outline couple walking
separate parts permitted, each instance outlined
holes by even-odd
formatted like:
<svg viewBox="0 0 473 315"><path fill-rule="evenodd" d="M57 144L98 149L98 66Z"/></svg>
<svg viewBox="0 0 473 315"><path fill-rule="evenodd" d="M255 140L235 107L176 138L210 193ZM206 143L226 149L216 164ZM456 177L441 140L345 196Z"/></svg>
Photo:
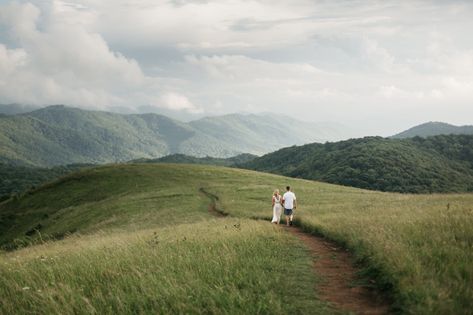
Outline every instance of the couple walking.
<svg viewBox="0 0 473 315"><path fill-rule="evenodd" d="M286 219L286 226L292 225L293 218L294 214L294 210L297 206L296 196L291 190L290 186L286 186L286 191L283 196L280 195L278 188L274 191L272 199L273 213L273 217L271 222L274 223L279 224L283 208L284 208L284 212Z"/></svg>

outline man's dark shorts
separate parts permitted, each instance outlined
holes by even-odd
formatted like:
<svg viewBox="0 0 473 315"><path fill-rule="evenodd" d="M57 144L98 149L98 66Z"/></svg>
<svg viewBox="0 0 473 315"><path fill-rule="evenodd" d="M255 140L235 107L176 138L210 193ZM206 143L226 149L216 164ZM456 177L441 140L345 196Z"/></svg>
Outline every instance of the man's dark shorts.
<svg viewBox="0 0 473 315"><path fill-rule="evenodd" d="M284 212L284 214L287 216L289 216L293 214L293 209L286 209L285 207Z"/></svg>

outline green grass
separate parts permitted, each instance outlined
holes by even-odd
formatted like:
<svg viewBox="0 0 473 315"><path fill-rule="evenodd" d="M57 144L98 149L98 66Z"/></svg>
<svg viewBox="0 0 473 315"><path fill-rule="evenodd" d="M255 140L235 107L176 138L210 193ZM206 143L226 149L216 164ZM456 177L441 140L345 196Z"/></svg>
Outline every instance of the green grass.
<svg viewBox="0 0 473 315"><path fill-rule="evenodd" d="M114 165L78 172L15 200L0 205L2 224L0 242L7 245L38 242L39 233L26 238L25 233L40 223L43 240L49 234L60 235L72 230L77 232L63 240L29 247L0 255L0 313L173 313L332 314L337 311L316 299L314 288L318 281L312 273L310 254L298 240L263 221L254 221L249 218L269 218L271 214L271 195L274 188L282 189L289 183L294 189L300 206L296 213L300 225L309 232L322 234L348 247L363 266L366 274L375 277L377 286L391 292L397 311L408 314L468 314L473 308L473 194L433 195L409 195L375 192L242 170L206 166L137 164L133 165ZM233 217L215 220L206 210L210 199L200 192L200 187L219 197L218 206Z"/></svg>
<svg viewBox="0 0 473 315"><path fill-rule="evenodd" d="M402 313L419 314L456 314L473 313L473 210L473 194L455 194L411 195L376 192L274 176L269 180L262 181L260 176L245 176L241 175L226 181L221 181L208 190L220 196L221 208L235 216L265 218L270 218L270 193L275 188L283 189L287 184L292 186L297 195L300 208L295 212L300 225L308 232L323 235L342 244L351 250L359 262L365 267L364 273L377 279L377 287L386 290L393 295L395 308Z"/></svg>
<svg viewBox="0 0 473 315"><path fill-rule="evenodd" d="M218 219L209 214L207 208L211 200L199 190L205 183L233 176L234 170L192 166L170 165L115 165L78 172L34 191L19 200L13 200L0 206L2 216L15 214L14 223L2 230L1 239L4 244L26 245L40 242L39 233L44 241L48 235L62 234L72 230L77 232L61 241L48 241L41 245L30 246L0 255L0 313L87 314L186 313L227 314L332 314L338 312L316 299L314 284L317 280L312 270L310 253L296 238L265 222L236 218ZM39 232L26 238L25 233L38 223L42 226Z"/></svg>
<svg viewBox="0 0 473 315"><path fill-rule="evenodd" d="M0 312L6 314L22 313L63 314L125 314L148 313L177 314L197 313L218 314L309 314L315 309L324 313L332 313L325 305L313 299L314 295L313 288L314 278L305 249L293 238L269 225L247 220L224 219L208 221L200 224L185 224L170 228L165 228L129 233L118 233L71 238L65 242L33 247L4 255L0 261ZM287 265L297 271L297 275L286 278ZM293 299L297 296L297 304Z"/></svg>
<svg viewBox="0 0 473 315"><path fill-rule="evenodd" d="M209 199L198 193L199 183L191 182L185 186L186 179L191 179L193 170L177 166L160 168L152 165L116 165L86 170L72 174L50 184L33 191L23 198L2 205L0 214L4 218L12 218L4 224L0 238L0 244L17 239L16 243L21 243L20 240L27 240L24 234L41 224L40 232L44 235L62 235L70 231L88 232L115 227L125 227L129 230L159 225L163 226L203 220L209 217L206 210Z"/></svg>

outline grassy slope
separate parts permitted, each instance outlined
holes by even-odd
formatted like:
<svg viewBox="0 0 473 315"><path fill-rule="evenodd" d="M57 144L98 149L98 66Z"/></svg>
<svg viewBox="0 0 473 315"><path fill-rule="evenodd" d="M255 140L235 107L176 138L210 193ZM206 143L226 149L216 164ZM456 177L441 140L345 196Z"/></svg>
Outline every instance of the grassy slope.
<svg viewBox="0 0 473 315"><path fill-rule="evenodd" d="M364 271L377 279L377 286L391 291L395 298L395 306L404 313L423 314L462 314L473 309L473 266L471 262L473 258L473 194L427 195L413 195L376 192L281 177L274 177L270 182L256 179L241 178L239 182L234 178L219 182L213 188L212 192L221 197L222 207L233 215L247 217L269 218L271 214L267 195L276 187L282 189L287 184L291 184L297 194L300 206L296 213L302 227L309 232L324 235L343 244L351 250L360 262L367 266Z"/></svg>
<svg viewBox="0 0 473 315"><path fill-rule="evenodd" d="M80 231L62 241L29 247L0 255L0 313L83 314L150 313L269 314L282 314L335 313L328 306L314 298L314 277L308 252L295 238L268 224L246 219L216 219L207 212L210 200L198 190L208 183L242 173L232 170L195 166L145 164L109 166L79 172L35 191L19 200L14 200L0 206L2 218L14 215L14 222L4 220L1 235L2 241L25 237L25 232L38 224L42 225L41 232L43 239L47 233L59 235L71 230ZM298 271L286 279L287 265Z"/></svg>
<svg viewBox="0 0 473 315"><path fill-rule="evenodd" d="M153 165L126 165L102 167L79 172L66 176L59 180L35 190L27 197L4 204L1 209L2 217L14 215L12 222L2 228L3 233L0 238L0 242L22 237L27 231L41 223L41 234L61 234L76 230L89 231L111 227L122 226L150 227L159 224L165 225L190 222L206 218L207 198L196 194L198 183L183 185L187 180L193 177L198 180L198 174L193 174L193 168L169 167L160 168ZM188 211L196 207L200 211Z"/></svg>
<svg viewBox="0 0 473 315"><path fill-rule="evenodd" d="M1 235L3 240L21 236L35 224L42 223L42 233L61 233L74 228L82 232L106 231L105 235L95 234L5 254L0 259L0 294L9 298L0 307L4 310L33 308L54 313L67 304L67 312L86 311L86 305L102 312L160 310L164 312L195 312L200 308L238 313L247 308L250 313L307 313L334 312L311 298L312 292L309 257L293 238L264 222L252 222L248 217L267 217L271 216L270 199L272 190L289 184L294 187L300 204L297 215L303 227L309 231L326 235L346 245L370 268L365 271L377 276L378 285L393 291L397 308L406 313L464 313L472 309L473 247L473 195L405 195L374 192L248 171L205 166L161 165L148 164L111 166L84 171L37 191L23 199L0 206L1 215L15 214L17 228ZM197 192L200 187L219 196L220 207L239 219L210 220L206 210L207 198ZM295 263L291 277L285 282L284 271ZM291 292L292 302L285 306L283 292ZM263 293L261 300L252 300L250 296ZM26 285L32 289L22 290Z"/></svg>

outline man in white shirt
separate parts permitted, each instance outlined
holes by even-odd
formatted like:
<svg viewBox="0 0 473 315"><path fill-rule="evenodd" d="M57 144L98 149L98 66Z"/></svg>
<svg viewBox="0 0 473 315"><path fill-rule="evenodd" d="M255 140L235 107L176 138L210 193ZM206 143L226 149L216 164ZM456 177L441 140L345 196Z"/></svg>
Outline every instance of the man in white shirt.
<svg viewBox="0 0 473 315"><path fill-rule="evenodd" d="M286 224L287 226L292 225L294 210L297 206L296 196L295 195L291 190L290 186L287 186L286 189L287 191L284 193L283 198L284 212L286 219Z"/></svg>

